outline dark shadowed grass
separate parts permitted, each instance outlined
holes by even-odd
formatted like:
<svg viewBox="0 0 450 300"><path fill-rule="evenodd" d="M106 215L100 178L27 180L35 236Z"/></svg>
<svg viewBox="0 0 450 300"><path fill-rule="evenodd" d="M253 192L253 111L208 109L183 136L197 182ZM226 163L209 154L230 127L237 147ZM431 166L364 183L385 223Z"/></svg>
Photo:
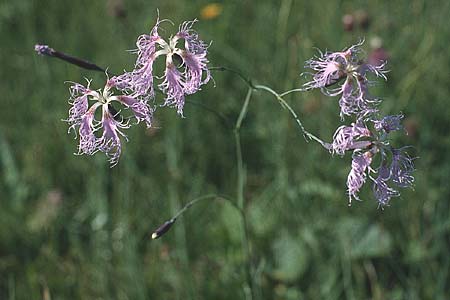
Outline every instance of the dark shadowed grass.
<svg viewBox="0 0 450 300"><path fill-rule="evenodd" d="M124 1L125 18L111 15L107 8L113 1L30 1L0 2L0 33L3 41L0 50L0 299L245 299L244 254L241 250L241 223L237 212L220 201L203 201L185 213L162 239L151 241L151 232L193 198L212 193L235 196L236 164L233 131L220 119L195 104L186 104L184 120L177 117L174 110L160 109L157 114L157 129L146 130L140 125L127 131L130 140L118 165L111 170L103 154L92 157L74 156L76 142L61 119L67 118L68 80L79 82L91 77L93 87L103 87L104 74L85 71L59 61L34 55L34 43L47 43L56 49L88 59L117 73L132 67L134 56L124 51L134 48L135 38L153 27L158 7L162 18L171 18L175 24L198 17L208 1ZM450 179L450 118L448 78L450 28L448 24L449 4L445 1L341 1L259 0L255 1L225 1L219 17L201 21L195 26L203 39L213 41L210 50L211 65L240 69L257 83L267 84L279 92L300 86L303 62L315 54L314 48L339 50L366 37L365 51L370 52L370 39L379 36L390 55L388 82L380 82L373 93L384 98L382 109L387 114L404 112L410 135L396 135L398 145L411 144L417 159L416 190L406 190L384 210L379 210L368 186L362 194L363 201L348 208L345 184L351 157L332 157L316 143L305 141L291 116L267 93L254 91L241 131L241 137L247 182L245 189L255 270L256 294L260 299L446 299L449 293ZM285 98L299 114L307 129L328 141L339 124L337 100L325 97L318 92L293 93ZM220 112L233 124L238 116L247 91L245 83L230 72L214 72L216 87L211 83L188 99ZM370 15L370 29L345 32L341 25L341 16L361 9ZM168 34L177 28L165 25Z"/></svg>

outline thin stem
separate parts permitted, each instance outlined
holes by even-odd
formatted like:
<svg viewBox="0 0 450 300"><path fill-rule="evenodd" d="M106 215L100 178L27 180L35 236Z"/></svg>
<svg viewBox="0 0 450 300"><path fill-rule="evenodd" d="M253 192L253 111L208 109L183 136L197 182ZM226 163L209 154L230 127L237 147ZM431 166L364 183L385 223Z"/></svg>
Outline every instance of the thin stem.
<svg viewBox="0 0 450 300"><path fill-rule="evenodd" d="M328 143L321 140L321 139L307 131L306 130L303 126L298 116L294 110L292 108L284 99L280 97L280 101L284 106L284 107L288 109L288 110L294 118L297 123L301 129L304 134L305 135L309 138L316 141L317 142L322 145L325 149L330 150L331 148L331 144Z"/></svg>
<svg viewBox="0 0 450 300"><path fill-rule="evenodd" d="M269 92L271 94L279 100L282 99L280 95L271 88L263 85L256 85L254 88L257 90L263 90ZM280 102L281 104L281 101Z"/></svg>
<svg viewBox="0 0 450 300"><path fill-rule="evenodd" d="M245 76L239 71L227 67L221 66L217 67L209 67L208 69L212 71L227 71L233 73L237 75L250 87L254 88L254 85L251 79Z"/></svg>
<svg viewBox="0 0 450 300"><path fill-rule="evenodd" d="M246 116L248 110L248 106L254 89L250 86L247 93L234 129L236 150L237 172L237 189L236 191L237 205L241 213L241 218L243 229L241 238L243 251L246 257L246 275L249 292L246 296L249 300L255 299L255 293L253 277L252 258L251 249L249 239L249 231L247 217L245 211L244 191L245 183L245 170L243 165L243 161L240 137L240 131L242 123Z"/></svg>
<svg viewBox="0 0 450 300"><path fill-rule="evenodd" d="M256 299L255 294L255 288L253 272L252 259L252 255L249 238L250 236L247 218L245 213L242 209L241 213L241 217L243 225L242 244L243 250L246 255L246 278L248 286L250 293L246 296L251 300Z"/></svg>
<svg viewBox="0 0 450 300"><path fill-rule="evenodd" d="M235 209L242 215L241 209L230 199L224 196L213 194L209 194L194 199L186 204L183 208L178 211L173 217L166 221L155 230L152 234L152 239L158 239L167 232L181 215L194 205L203 200L212 199L221 200L225 200L225 202L231 205Z"/></svg>
<svg viewBox="0 0 450 300"><path fill-rule="evenodd" d="M242 107L238 118L236 122L234 130L238 132L239 132L243 121L246 116L248 109L249 102L252 94L253 90L252 88L249 88L245 98L244 103Z"/></svg>
<svg viewBox="0 0 450 300"><path fill-rule="evenodd" d="M249 102L251 98L252 93L253 89L249 88L243 105L240 113L235 125L234 131L236 148L237 172L237 205L243 212L244 208L244 193L245 179L243 163L242 151L240 139L240 129L244 118L245 118L247 111Z"/></svg>
<svg viewBox="0 0 450 300"><path fill-rule="evenodd" d="M300 128L304 136L319 143L323 147L328 150L332 149L331 148L331 144L323 141L319 138L306 130L297 114L287 102L282 97L292 93L297 92L305 91L308 89L295 89L284 92L280 94L275 91L271 88L267 86L263 85L255 85L251 79L244 76L241 72L225 67L219 66L221 67L210 67L209 70L228 71L237 75L247 84L250 89L255 90L262 90L267 92L271 94L278 100L280 104L283 108L288 110ZM240 112L246 114L247 107ZM242 122L243 117L238 119L238 123L243 123ZM245 101L244 104L245 107Z"/></svg>
<svg viewBox="0 0 450 300"><path fill-rule="evenodd" d="M232 201L229 198L215 194L209 194L197 198L187 203L172 219L176 219L180 216L191 207L197 203L203 200L211 199L220 200L224 200L228 203L233 207L238 210L239 214L241 212L238 206Z"/></svg>
<svg viewBox="0 0 450 300"><path fill-rule="evenodd" d="M301 92L308 91L308 89L300 88L296 88L298 89L293 89L282 93L281 92L280 97L283 97L295 92Z"/></svg>
<svg viewBox="0 0 450 300"><path fill-rule="evenodd" d="M300 128L305 137L307 137L317 142L322 145L325 149L329 150L331 149L331 145L330 144L323 141L319 138L306 130L303 125L297 114L292 108L281 96L281 95L276 92L272 89L266 86L262 85L257 85L256 84L255 89L259 90L263 90L268 92L274 96L279 101L281 106L285 109L287 109L294 118L296 122Z"/></svg>

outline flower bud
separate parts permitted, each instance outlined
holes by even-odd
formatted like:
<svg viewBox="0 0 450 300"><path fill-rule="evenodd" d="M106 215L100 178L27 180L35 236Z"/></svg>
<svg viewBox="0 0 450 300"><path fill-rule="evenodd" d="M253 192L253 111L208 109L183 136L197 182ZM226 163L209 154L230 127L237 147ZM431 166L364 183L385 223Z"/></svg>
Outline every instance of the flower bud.
<svg viewBox="0 0 450 300"><path fill-rule="evenodd" d="M167 232L175 222L176 220L177 219L173 218L164 223L152 233L152 239L157 239Z"/></svg>

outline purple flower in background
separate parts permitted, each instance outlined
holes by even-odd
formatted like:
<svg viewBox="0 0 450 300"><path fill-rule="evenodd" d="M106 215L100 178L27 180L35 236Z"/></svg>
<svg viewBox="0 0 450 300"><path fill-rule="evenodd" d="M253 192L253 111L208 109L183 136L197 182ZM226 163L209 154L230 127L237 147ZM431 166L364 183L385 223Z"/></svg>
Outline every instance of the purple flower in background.
<svg viewBox="0 0 450 300"><path fill-rule="evenodd" d="M368 171L372 160L373 154L369 151L362 153L355 152L352 159L351 170L348 176L347 181L347 190L349 198L349 206L352 202L352 199L359 200L358 193L364 184L366 180Z"/></svg>
<svg viewBox="0 0 450 300"><path fill-rule="evenodd" d="M374 171L378 173L378 177L375 179L371 177L373 184L372 188L374 196L378 203L379 207L383 207L389 204L390 199L393 197L400 196L399 192L389 186L388 183L391 177L391 171L389 167L388 168L387 158L384 151L381 151L381 164L379 168Z"/></svg>
<svg viewBox="0 0 450 300"><path fill-rule="evenodd" d="M408 187L412 187L414 182L414 178L411 174L415 171L413 160L404 150L408 147L404 147L399 149L392 149L391 179L394 183L403 188Z"/></svg>
<svg viewBox="0 0 450 300"><path fill-rule="evenodd" d="M384 132L389 133L392 131L395 131L403 129L403 127L401 123L401 120L405 117L401 114L397 115L391 115L383 117L381 120L377 120L373 121L374 125L374 128L379 131L383 130Z"/></svg>
<svg viewBox="0 0 450 300"><path fill-rule="evenodd" d="M145 34L140 36L137 41L137 58L134 70L112 78L117 88L123 90L131 92L133 97L141 97L146 100L154 98L154 86L153 64L159 56L166 56L165 70L162 83L158 85L159 89L167 96L163 105L176 107L179 114L183 116L183 109L185 101L185 95L193 94L199 90L202 85L207 83L211 77L208 67L207 52L208 45L199 39L198 35L192 28L196 20L182 23L177 33L167 41L162 38L158 33L158 29L162 21L158 20L157 24L154 26L149 35ZM184 48L177 47L179 40L184 40ZM182 63L177 63L178 58Z"/></svg>
<svg viewBox="0 0 450 300"><path fill-rule="evenodd" d="M70 88L71 97L69 102L72 106L69 111L69 117L66 121L70 124L69 131L78 129L79 139L78 154L83 154L92 155L98 151L104 152L107 155L112 166L116 165L120 156L122 147L120 136L127 138L121 130L131 127L130 122L114 111L110 103L114 102L121 103L125 108L129 108L137 122L144 121L150 128L153 111L145 101L134 98L131 96L114 96L111 91L116 82L109 80L102 91L90 90L88 81L87 87L74 82ZM95 116L96 112L101 106L101 120L96 120ZM89 107L89 101L95 102Z"/></svg>
<svg viewBox="0 0 450 300"><path fill-rule="evenodd" d="M415 169L414 168L413 161L404 150L406 147L399 149L381 149L382 154L381 165L378 169L378 177L375 179L372 178L373 182L373 189L374 195L381 208L389 204L391 198L400 196L400 192L394 188L396 186L401 188L412 187L414 180L412 173ZM390 166L388 168L388 161L387 156L384 152L391 151L392 159Z"/></svg>
<svg viewBox="0 0 450 300"><path fill-rule="evenodd" d="M389 54L383 47L379 47L371 51L371 52L368 57L368 63L373 66L380 66L386 63L386 62L389 58Z"/></svg>
<svg viewBox="0 0 450 300"><path fill-rule="evenodd" d="M386 63L389 58L389 53L384 49L383 44L383 40L379 37L375 37L370 40L370 45L372 49L369 54L368 57L368 63L373 66L379 66Z"/></svg>
<svg viewBox="0 0 450 300"><path fill-rule="evenodd" d="M374 196L377 201L378 202L380 207L383 207L389 204L391 198L400 196L400 193L396 190L390 187L387 183L383 178L379 176L378 178L374 180L373 189Z"/></svg>

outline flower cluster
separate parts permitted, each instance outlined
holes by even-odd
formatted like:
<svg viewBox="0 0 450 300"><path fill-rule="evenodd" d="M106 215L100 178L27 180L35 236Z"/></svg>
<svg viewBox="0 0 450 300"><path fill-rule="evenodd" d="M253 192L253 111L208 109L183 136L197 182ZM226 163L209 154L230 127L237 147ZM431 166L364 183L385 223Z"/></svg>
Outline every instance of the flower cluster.
<svg viewBox="0 0 450 300"><path fill-rule="evenodd" d="M189 95L198 91L202 85L207 83L211 77L208 67L207 52L208 45L199 39L198 35L192 28L196 21L189 21L181 24L177 33L167 41L159 35L158 29L162 21L158 21L149 34L144 34L139 37L137 41L137 58L134 70L112 78L118 88L125 91L130 92L136 97L142 97L146 99L153 99L155 95L154 86L153 64L158 57L165 56L165 69L163 77L163 82L158 85L159 89L166 95L164 106L176 107L178 114L183 115L183 109L185 101L185 95ZM184 40L184 47L179 47L180 40ZM180 63L176 62L181 59Z"/></svg>
<svg viewBox="0 0 450 300"><path fill-rule="evenodd" d="M201 40L193 28L196 20L185 22L180 25L176 34L165 40L159 33L159 29L164 20L158 20L151 31L138 37L134 69L108 79L103 90L93 90L88 87L74 82L70 88L71 97L68 121L70 130L78 132L79 137L78 154L91 155L99 151L104 152L108 157L112 166L116 165L122 152L122 139L127 139L123 131L133 124L132 120L146 123L147 127L151 127L156 105L149 102L155 99L155 80L161 80L157 86L164 95L164 102L162 106L175 107L178 114L182 116L186 95L194 94L211 79L207 56L208 44ZM288 107L305 134L319 142L333 154L343 156L349 151L353 152L351 167L347 180L347 189L350 205L353 199L359 200L359 193L369 177L373 184L373 193L381 207L388 205L391 199L400 195L399 188L413 187L414 159L407 154L408 147L394 148L389 139L391 132L404 129L401 124L403 114L380 117L378 106L381 100L369 94L369 87L374 83L369 79L369 75L387 80L385 64L378 59L367 62L360 58L362 42L342 51L322 53L306 62L306 67L312 70L312 79L303 85L303 90L320 89L326 96L339 96L340 118L353 117L354 121L349 125L341 125L335 132L332 143L328 144L306 132L294 112ZM95 64L61 53L45 45L35 45L35 51L39 54L58 58L90 70L105 71ZM161 57L165 57L165 68L160 77L154 74L154 63ZM280 95L269 88L259 85L260 89L268 90L279 98L295 90L289 91ZM113 90L120 91L121 95L114 95ZM248 83L254 90L259 88ZM373 167L378 161L380 166Z"/></svg>
<svg viewBox="0 0 450 300"><path fill-rule="evenodd" d="M391 132L403 129L401 122L403 115L393 115L379 118L379 111L377 107L381 100L371 96L368 91L372 83L368 78L368 73L386 79L385 63L370 64L359 58L361 42L341 52L327 52L306 62L306 67L312 69L312 80L303 85L307 90L318 88L327 96L340 96L339 104L341 120L346 116L354 116L356 120L349 126L343 125L336 130L329 148L331 153L343 156L348 151L353 151L351 169L347 179L347 189L350 205L353 199L360 200L358 194L368 178L372 181L372 188L375 197L381 207L388 205L391 198L401 195L397 188L412 187L414 182L412 174L414 170L413 159L406 152L407 147L395 148L390 145L389 136ZM376 158L380 163L379 167L372 167ZM376 177L371 175L376 173Z"/></svg>
<svg viewBox="0 0 450 300"><path fill-rule="evenodd" d="M394 116L387 116L379 120L374 120L369 123L373 123L373 129L367 139L363 142L359 141L348 144L341 148L342 152L338 153L343 155L346 150L353 150L353 155L351 169L347 181L349 200L349 204L354 199L359 200L358 193L369 176L373 183L373 193L380 206L388 205L391 198L396 197L400 195L398 188L405 188L412 187L415 179L412 175L414 171L413 157L412 159L405 150L409 147L395 148L390 145L389 136L390 132L402 129L401 125L397 122L404 116L400 115ZM379 165L376 169L371 167L373 161L376 155L379 155ZM361 137L352 130L350 139L354 141ZM333 149L336 142L337 143L336 137L333 142ZM376 179L371 176L372 173L377 175ZM383 124L386 126L379 126Z"/></svg>
<svg viewBox="0 0 450 300"><path fill-rule="evenodd" d="M371 73L378 77L386 79L385 63L374 65L362 62L358 56L362 42L360 42L344 51L320 53L320 57L315 57L307 61L305 67L312 69L316 73L312 73L312 80L304 84L305 89L320 88L327 96L341 96L339 101L340 111L340 115L342 119L346 116L356 115L356 117L364 119L373 114L379 112L376 107L380 100L371 96L367 91L372 82L368 80L367 75ZM338 87L334 87L337 83Z"/></svg>
<svg viewBox="0 0 450 300"><path fill-rule="evenodd" d="M70 125L69 130L73 130L78 131L79 139L78 154L84 154L91 155L99 151L104 152L109 158L112 167L116 165L120 156L122 147L120 137L127 138L122 130L131 127L130 118L126 118L119 114L113 106L114 102L132 111L132 116L138 123L142 121L146 123L147 127L151 126L153 110L146 102L128 95L121 95L117 96L113 95L112 90L114 86L113 82L109 80L102 91L89 89L90 81L86 87L74 82L70 88L71 98L69 102L72 104L67 121ZM96 119L96 112L101 109L100 117ZM94 103L91 106L89 100Z"/></svg>
<svg viewBox="0 0 450 300"><path fill-rule="evenodd" d="M141 120L146 123L147 127L151 127L155 107L150 106L149 100L156 98L153 85L155 78L160 78L153 75L153 64L158 57L165 56L165 70L162 81L158 86L165 96L164 106L176 107L178 114L183 115L183 109L186 95L194 94L211 79L208 63L207 54L208 45L200 39L198 35L192 28L196 20L182 23L177 33L166 41L159 35L158 30L162 22L158 20L150 33L139 36L137 40L137 59L133 70L108 79L103 91L89 89L90 81L86 87L74 82L70 88L71 97L69 101L71 105L67 121L70 126L69 131L73 129L78 132L79 137L78 154L92 155L98 151L104 152L108 157L112 166L116 165L121 154L122 147L121 138L127 139L123 131L131 126L130 120L135 119L138 124ZM87 69L105 71L96 65L57 51L45 45L36 44L35 51L40 55L45 55L59 58ZM113 102L132 112L128 117L122 115L120 110L114 109ZM116 96L112 94L113 89L121 91L122 95ZM183 46L177 46L183 41ZM101 114L96 112L101 109ZM90 100L93 104L89 105Z"/></svg>

